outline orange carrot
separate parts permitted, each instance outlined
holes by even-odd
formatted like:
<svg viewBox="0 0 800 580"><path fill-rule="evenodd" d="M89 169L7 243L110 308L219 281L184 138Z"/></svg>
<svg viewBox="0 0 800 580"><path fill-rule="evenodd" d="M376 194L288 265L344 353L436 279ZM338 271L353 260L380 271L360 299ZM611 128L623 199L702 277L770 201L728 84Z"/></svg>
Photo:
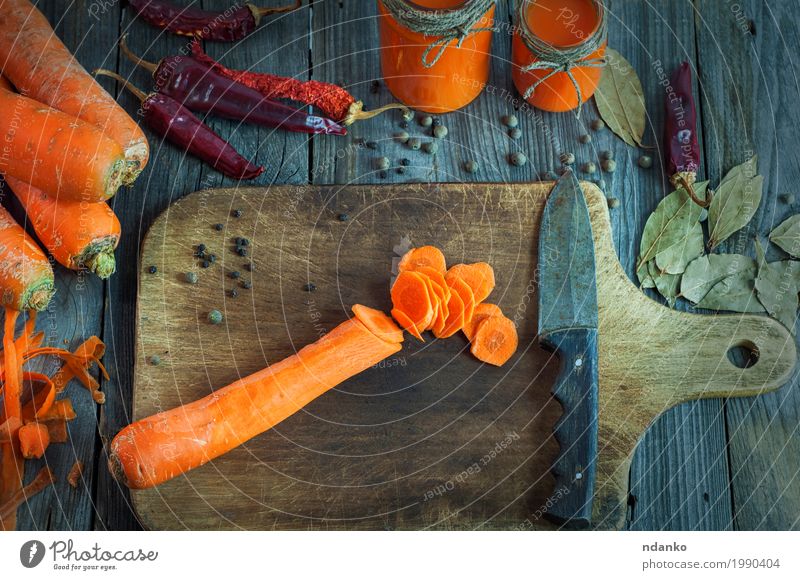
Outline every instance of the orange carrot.
<svg viewBox="0 0 800 580"><path fill-rule="evenodd" d="M471 319L467 321L462 329L468 340L472 341L478 325L483 319L493 315L503 316L502 310L497 305L489 303L482 303L477 305L476 305L474 313Z"/></svg>
<svg viewBox="0 0 800 580"><path fill-rule="evenodd" d="M55 420L62 420L69 421L74 419L78 416L75 412L70 399L67 398L54 401L52 406L45 412L38 414L37 421L44 422Z"/></svg>
<svg viewBox="0 0 800 580"><path fill-rule="evenodd" d="M149 149L145 136L137 124L87 72L59 39L42 13L27 0L2 0L2 26L0 30L0 62L3 72L20 91L34 99L97 127L121 146L128 161L124 178L126 184L132 183L148 161ZM41 187L46 191L56 193L55 189Z"/></svg>
<svg viewBox="0 0 800 580"><path fill-rule="evenodd" d="M448 315L443 330L438 333L434 332L435 337L443 339L450 337L461 329L465 323L464 314L464 303L457 291L453 291L450 295L450 299L448 302Z"/></svg>
<svg viewBox="0 0 800 580"><path fill-rule="evenodd" d="M409 270L416 270L423 266L430 267L444 274L446 270L446 262L443 253L437 248L433 246L423 246L423 247L411 249L402 257L398 265L398 272Z"/></svg>
<svg viewBox="0 0 800 580"><path fill-rule="evenodd" d="M404 339L403 331L395 323L389 316L382 312L356 303L352 308L355 317L369 330L378 337L386 341L396 343L402 343Z"/></svg>
<svg viewBox="0 0 800 580"><path fill-rule="evenodd" d="M34 422L22 426L18 431L18 435L20 446L20 452L25 459L37 459L42 457L50 442L49 433L47 427L42 424Z"/></svg>
<svg viewBox="0 0 800 580"><path fill-rule="evenodd" d="M5 313L3 344L4 378L3 383L3 423L10 419L21 420L21 366L14 339L15 333L15 325L19 312L6 306ZM16 526L16 512L5 514L2 506L10 506L22 488L22 479L24 471L23 460L17 451L17 445L19 428L15 432L11 432L11 442L0 445L0 529L10 530Z"/></svg>
<svg viewBox="0 0 800 580"><path fill-rule="evenodd" d="M449 313L447 305L449 301L451 291L444 278L443 274L439 271L431 267L423 266L415 270L421 274L427 276L432 283L433 290L436 294L438 298L438 307L432 327L434 334L441 333L444 328L447 317Z"/></svg>
<svg viewBox="0 0 800 580"><path fill-rule="evenodd" d="M4 140L4 153L0 158L0 173L10 175L39 189L49 192L60 200L91 202L103 201L113 196L122 183L127 166L121 146L93 125L19 94L0 88L0 134Z"/></svg>
<svg viewBox="0 0 800 580"><path fill-rule="evenodd" d="M81 461L76 461L71 468L67 477L67 481L70 486L77 490L78 484L82 477L84 468L84 463Z"/></svg>
<svg viewBox="0 0 800 580"><path fill-rule="evenodd" d="M345 380L376 364L402 348L399 343L383 340L371 332L357 319L351 318L338 326L319 340L280 362L234 383L200 400L138 421L123 429L112 441L109 452L109 467L115 478L133 488L147 488L157 485L198 466L202 465L276 425L316 398Z"/></svg>
<svg viewBox="0 0 800 580"><path fill-rule="evenodd" d="M46 256L4 208L0 207L0 304L19 311L31 309L42 310L47 306L54 292L54 277L52 268Z"/></svg>
<svg viewBox="0 0 800 580"><path fill-rule="evenodd" d="M469 285L460 278L458 277L452 277L447 280L450 289L458 293L464 305L464 323L470 320L474 314L475 307L476 303L474 295Z"/></svg>
<svg viewBox="0 0 800 580"><path fill-rule="evenodd" d="M391 310L391 315L402 328L407 331L420 341L425 342L419 330L412 320L401 310L395 308Z"/></svg>
<svg viewBox="0 0 800 580"><path fill-rule="evenodd" d="M40 373L28 372L23 372L23 378L25 386L25 391L32 391L32 397L21 407L20 418L25 422L32 422L49 413L54 404L56 392L55 387L52 381L49 377Z"/></svg>
<svg viewBox="0 0 800 580"><path fill-rule="evenodd" d="M25 209L28 216L39 239L52 256L62 265L73 270L88 269L103 279L108 278L115 270L114 251L120 239L120 223L113 211L105 202L93 203L77 202L52 198L41 191L8 175L6 181Z"/></svg>
<svg viewBox="0 0 800 580"><path fill-rule="evenodd" d="M1 419L0 426L0 444L11 444L14 440L14 436L19 428L23 425L20 419L15 417L10 417L6 419ZM2 488L1 483L0 488Z"/></svg>
<svg viewBox="0 0 800 580"><path fill-rule="evenodd" d="M399 273L390 291L393 307L403 312L414 324L419 331L424 331L432 321L434 314L430 293L424 277L417 272L406 270Z"/></svg>
<svg viewBox="0 0 800 580"><path fill-rule="evenodd" d="M476 305L484 301L495 287L495 276L492 268L488 263L482 262L468 264L457 264L451 267L446 273L445 278L449 280L455 277L460 278L469 285L473 292Z"/></svg>
<svg viewBox="0 0 800 580"><path fill-rule="evenodd" d="M7 497L0 500L0 530L13 530L15 526L17 508L31 497L37 494L55 482L55 476L49 467L43 467L37 474L31 482L23 488L22 486Z"/></svg>
<svg viewBox="0 0 800 580"><path fill-rule="evenodd" d="M497 366L501 366L510 359L517 349L518 339L516 327L512 321L504 316L489 316L479 323L471 344L471 353L482 361Z"/></svg>

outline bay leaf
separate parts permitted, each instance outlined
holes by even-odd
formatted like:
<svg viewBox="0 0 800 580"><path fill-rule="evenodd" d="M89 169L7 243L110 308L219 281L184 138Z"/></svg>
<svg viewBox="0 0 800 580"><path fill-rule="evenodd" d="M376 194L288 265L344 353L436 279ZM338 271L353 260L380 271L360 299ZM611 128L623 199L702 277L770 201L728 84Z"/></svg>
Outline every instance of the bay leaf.
<svg viewBox="0 0 800 580"><path fill-rule="evenodd" d="M678 189L663 198L649 217L644 227L640 244L639 269L647 262L653 259L658 261L659 270L672 274L680 274L690 261L702 253L702 227L698 224L703 209L691 200L685 189ZM695 192L701 199L705 197L708 181L695 184ZM698 234L701 247L698 251Z"/></svg>
<svg viewBox="0 0 800 580"><path fill-rule="evenodd" d="M755 288L758 299L769 315L782 323L793 333L797 314L797 310L800 305L798 298L798 284L793 271L794 267L790 261L766 262L765 253L760 242L756 239L756 249L758 256L758 274L755 281Z"/></svg>
<svg viewBox="0 0 800 580"><path fill-rule="evenodd" d="M604 68L595 96L595 100L600 116L609 128L630 146L642 146L642 140L645 129L646 113L644 97L641 83L635 71L628 61L614 49L608 48L605 56L607 64Z"/></svg>
<svg viewBox="0 0 800 580"><path fill-rule="evenodd" d="M762 313L766 310L758 300L755 293L755 271L746 271L725 278L713 286L696 306L700 308L721 311L728 311L744 313Z"/></svg>
<svg viewBox="0 0 800 580"><path fill-rule="evenodd" d="M649 270L649 262L641 264L636 273L640 284L640 288L655 288L655 282L650 275Z"/></svg>
<svg viewBox="0 0 800 580"><path fill-rule="evenodd" d="M712 198L708 213L709 245L712 250L738 230L747 225L757 210L761 200L763 187L763 177L757 174L757 156L754 156L746 162L731 169L722 180Z"/></svg>
<svg viewBox="0 0 800 580"><path fill-rule="evenodd" d="M680 295L695 304L701 302L715 285L727 278L741 276L746 280L755 280L757 269L756 262L750 257L737 254L712 254L698 257L689 264L683 274L681 282Z"/></svg>
<svg viewBox="0 0 800 580"><path fill-rule="evenodd" d="M654 282L656 289L667 301L670 307L674 307L679 291L681 274L675 275L664 272L660 272L654 260L648 263L649 273Z"/></svg>
<svg viewBox="0 0 800 580"><path fill-rule="evenodd" d="M775 228L772 231L769 236L770 241L771 241L793 257L800 257L800 213L788 218Z"/></svg>

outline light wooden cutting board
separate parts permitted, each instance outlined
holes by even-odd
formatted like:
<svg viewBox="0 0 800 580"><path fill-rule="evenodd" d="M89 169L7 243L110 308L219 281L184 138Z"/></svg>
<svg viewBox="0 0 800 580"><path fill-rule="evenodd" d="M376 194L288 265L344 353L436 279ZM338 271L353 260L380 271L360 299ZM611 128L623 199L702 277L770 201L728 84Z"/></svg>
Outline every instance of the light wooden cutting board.
<svg viewBox="0 0 800 580"><path fill-rule="evenodd" d="M144 242L140 267L134 413L139 418L196 399L287 356L346 319L354 302L389 310L388 284L393 248L404 235L415 245L433 244L442 248L451 263L486 260L496 268L497 286L491 298L519 323L520 347L514 359L501 369L481 365L470 355L464 336L422 344L409 337L402 352L329 392L273 430L205 466L154 489L132 493L136 510L145 527L156 529L522 529L551 527L543 517L555 482L548 471L559 447L550 434L561 411L549 392L559 365L557 358L540 348L536 339L538 223L551 183L525 184L420 184L385 186L298 186L200 191L182 198L157 219ZM605 197L595 186L584 184L596 246L600 330L599 459L593 522L599 528L619 528L625 521L630 458L645 429L660 413L680 402L707 397L755 395L782 386L796 363L795 345L787 329L769 318L749 315L695 315L667 309L643 295L625 275L614 252ZM755 366L741 370L728 361L727 350L743 344L761 354ZM192 252L200 242L218 257L211 268L201 269ZM235 254L233 238L242 236L252 241L248 258ZM212 308L225 312L225 323L215 327L205 319ZM199 274L197 285L184 281L187 270ZM149 364L152 354L161 357L160 365ZM253 283L250 290L239 287L245 279ZM308 282L317 286L314 292L303 291Z"/></svg>

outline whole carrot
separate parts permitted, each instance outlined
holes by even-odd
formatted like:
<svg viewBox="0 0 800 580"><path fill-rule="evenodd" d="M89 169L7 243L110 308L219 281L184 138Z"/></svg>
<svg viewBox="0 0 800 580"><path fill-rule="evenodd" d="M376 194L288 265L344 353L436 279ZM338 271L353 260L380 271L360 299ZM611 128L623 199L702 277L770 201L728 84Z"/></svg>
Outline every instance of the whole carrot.
<svg viewBox="0 0 800 580"><path fill-rule="evenodd" d="M114 251L120 239L120 223L113 211L105 202L91 203L77 202L52 198L41 191L11 176L6 176L6 181L23 206L38 238L52 256L62 265L73 270L87 269L104 279L113 274L115 269Z"/></svg>
<svg viewBox="0 0 800 580"><path fill-rule="evenodd" d="M4 208L0 207L0 304L18 311L29 310L43 310L49 302L54 292L54 277L52 267L46 256Z"/></svg>
<svg viewBox="0 0 800 580"><path fill-rule="evenodd" d="M152 487L194 468L202 465L276 425L316 398L345 380L376 364L402 348L399 342L384 339L370 331L358 319L354 318L341 324L319 340L280 362L233 383L200 400L138 421L123 429L112 441L109 456L109 468L116 479L135 489ZM400 330L388 320L396 332Z"/></svg>
<svg viewBox="0 0 800 580"><path fill-rule="evenodd" d="M95 126L21 95L0 87L0 137L4 142L0 159L0 173L8 174L45 191L51 192L63 199L92 202L102 201L113 196L122 183L128 165L120 145Z"/></svg>
<svg viewBox="0 0 800 580"><path fill-rule="evenodd" d="M85 121L99 128L109 137L119 143L129 164L124 176L124 182L130 185L147 163L149 155L149 147L144 134L133 119L116 102L87 72L56 35L45 16L27 0L0 0L0 66L3 72L22 93L34 99Z"/></svg>

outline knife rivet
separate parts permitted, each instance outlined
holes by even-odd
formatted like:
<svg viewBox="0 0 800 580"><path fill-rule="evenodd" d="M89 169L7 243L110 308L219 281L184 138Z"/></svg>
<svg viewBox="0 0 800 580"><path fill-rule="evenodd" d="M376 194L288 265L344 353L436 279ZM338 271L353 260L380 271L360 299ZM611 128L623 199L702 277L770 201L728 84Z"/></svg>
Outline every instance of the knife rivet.
<svg viewBox="0 0 800 580"><path fill-rule="evenodd" d="M575 360L575 367L581 367L583 362L582 359L583 358L579 358Z"/></svg>

